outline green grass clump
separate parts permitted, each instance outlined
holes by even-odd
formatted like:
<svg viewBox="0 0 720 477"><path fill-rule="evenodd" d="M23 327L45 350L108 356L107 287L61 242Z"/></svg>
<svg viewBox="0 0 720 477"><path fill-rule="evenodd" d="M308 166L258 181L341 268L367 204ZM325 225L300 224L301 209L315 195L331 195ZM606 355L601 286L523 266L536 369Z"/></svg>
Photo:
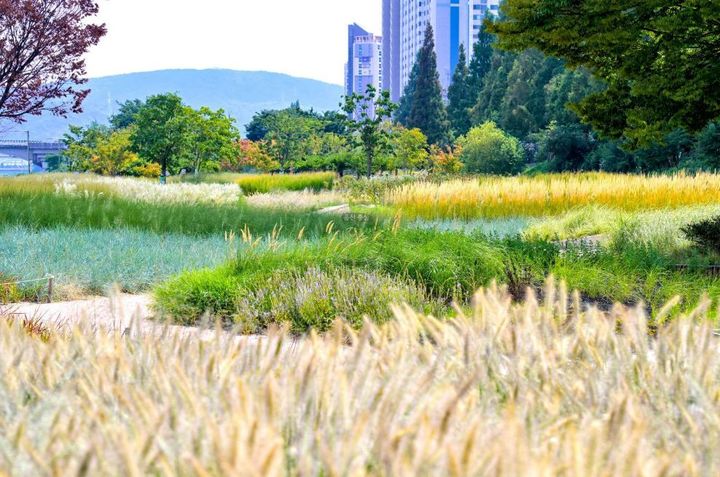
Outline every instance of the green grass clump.
<svg viewBox="0 0 720 477"><path fill-rule="evenodd" d="M308 270L318 270L330 277L342 277L348 284L359 277L355 275L351 279L341 273L374 273L373 277L379 281L381 277L390 277L398 284L410 284L411 289L404 285L399 290L419 289L427 298L428 305L436 300L447 302L453 299L462 300L495 278L504 276L503 247L496 247L488 240L459 233L439 233L417 230L401 230L396 233L388 231L372 236L360 235L345 239L312 241L299 244L287 243L279 247L252 249L241 252L236 260L218 269L184 273L158 286L155 291L156 301L159 311L183 323L196 321L207 311L220 318L231 321L233 316L242 315L242 297L259 296L270 293L279 277L296 277L292 280L308 279ZM376 316L385 316L388 303L394 295L389 292L382 308L377 310ZM274 315L260 321L265 324L277 319Z"/></svg>
<svg viewBox="0 0 720 477"><path fill-rule="evenodd" d="M357 227L366 228L372 226L368 217L323 215L287 210L261 210L242 205L144 203L103 195L94 195L86 197L71 196L44 191L25 191L14 189L0 189L0 225L19 225L36 228L70 227L77 228L106 229L129 228L163 234L172 233L201 236L220 235L230 231L238 232L247 228L255 234L268 234L274 231L284 236L295 237L302 230L306 236L322 236L332 221L334 230L345 230Z"/></svg>
<svg viewBox="0 0 720 477"><path fill-rule="evenodd" d="M466 304L476 289L495 281L507 285L514 298L522 298L528 287L539 290L548 274L565 281L570 288L579 290L585 300L603 305L617 301L629 304L644 303L653 314L676 294L682 295L681 308L687 311L697 304L706 290L711 298L720 297L720 280L704 273L703 266L713 261L713 257L691 256L693 266L688 270L678 270L674 265L689 258L655 245L616 240L608 246L584 245L563 246L539 239L506 238L502 239L473 235L416 230L401 230L395 233L388 231L372 236L360 235L342 240L320 240L271 248L245 250L233 261L220 269L187 273L169 280L156 289L157 304L161 311L184 322L194 323L207 311L231 322L248 309L251 317L240 320L252 330L277 320L292 322L295 330L302 330L302 319L281 318L280 308L267 307L257 297L271 296L278 288L277 280L284 280L298 288L301 278L322 274L329 276L356 271L372 272L419 288L427 298L426 303L456 301ZM342 294L327 286L324 290L329 296ZM375 315L382 316L382 310L377 308ZM339 312L331 307L327 314Z"/></svg>
<svg viewBox="0 0 720 477"><path fill-rule="evenodd" d="M238 175L236 182L245 194L267 193L277 191L294 191L311 190L316 191L332 189L336 177L334 173L330 172L308 172L310 173L286 174L244 174Z"/></svg>

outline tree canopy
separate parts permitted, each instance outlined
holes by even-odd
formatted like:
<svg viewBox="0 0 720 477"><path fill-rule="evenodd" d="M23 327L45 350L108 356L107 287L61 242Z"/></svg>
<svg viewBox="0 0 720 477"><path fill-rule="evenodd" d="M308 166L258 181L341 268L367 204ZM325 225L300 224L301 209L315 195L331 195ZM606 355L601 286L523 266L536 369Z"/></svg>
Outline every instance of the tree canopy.
<svg viewBox="0 0 720 477"><path fill-rule="evenodd" d="M448 106L447 111L453 133L456 135L465 135L472 125L470 114L470 110L474 105L478 93L472 89L471 78L469 72L464 46L460 45L457 65L452 79L452 83L448 90Z"/></svg>
<svg viewBox="0 0 720 477"><path fill-rule="evenodd" d="M503 21L486 23L488 30L499 35L499 46L518 51L535 47L550 56L561 58L572 68L583 66L605 82L605 90L591 94L576 104L575 108L582 119L607 136L626 139L637 145L659 140L678 127L695 133L720 116L720 3L716 0L584 0L506 0L502 8Z"/></svg>
<svg viewBox="0 0 720 477"><path fill-rule="evenodd" d="M389 129L382 127L385 122L390 120L397 106L391 101L389 91L378 92L372 85L368 85L365 94L353 94L345 97L343 109L348 115L356 115L358 119L348 119L348 127L352 138L363 150L365 156L367 178L372 175L375 157L384 149L390 148L388 141L390 134Z"/></svg>
<svg viewBox="0 0 720 477"><path fill-rule="evenodd" d="M86 82L84 55L91 46L96 45L106 32L105 26L88 21L98 13L98 4L93 0L14 0L0 2L0 118L22 123L26 115L38 115L46 112L61 116L82 111L81 106L89 91L80 87Z"/></svg>
<svg viewBox="0 0 720 477"><path fill-rule="evenodd" d="M424 41L417 57L417 75L415 79L415 83L410 100L410 111L405 126L411 129L418 128L426 135L430 144L446 144L449 140L449 123L442 95L442 91L437 68L437 60L435 49L434 35L432 27L428 22L425 32Z"/></svg>

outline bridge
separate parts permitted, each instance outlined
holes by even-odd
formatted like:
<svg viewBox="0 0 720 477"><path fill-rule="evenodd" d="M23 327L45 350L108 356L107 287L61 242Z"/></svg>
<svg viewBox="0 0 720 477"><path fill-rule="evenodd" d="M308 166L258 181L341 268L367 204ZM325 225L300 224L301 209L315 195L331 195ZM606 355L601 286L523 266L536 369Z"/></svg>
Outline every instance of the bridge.
<svg viewBox="0 0 720 477"><path fill-rule="evenodd" d="M49 156L55 155L63 152L66 148L65 144L58 142L44 142L36 141L18 140L6 140L0 139L0 155L5 155L19 158L27 160L29 155L33 163L43 169L47 169L46 158Z"/></svg>

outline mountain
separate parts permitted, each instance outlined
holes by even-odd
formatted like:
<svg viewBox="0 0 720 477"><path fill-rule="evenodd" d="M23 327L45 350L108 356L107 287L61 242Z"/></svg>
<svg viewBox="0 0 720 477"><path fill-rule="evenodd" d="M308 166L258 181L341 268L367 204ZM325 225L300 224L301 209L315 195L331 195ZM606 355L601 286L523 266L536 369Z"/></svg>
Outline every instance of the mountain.
<svg viewBox="0 0 720 477"><path fill-rule="evenodd" d="M287 107L294 101L299 101L302 107L323 111L337 109L343 92L343 87L310 79L298 78L278 73L225 70L166 70L110 76L91 79L86 86L92 91L83 104L84 113L77 115L71 115L66 119L49 116L29 117L27 123L13 127L17 130L30 130L33 140L54 140L62 137L69 125L86 125L93 121L106 123L109 116L118 110L117 103L137 98L142 99L154 94L173 92L181 96L186 103L193 107L207 106L213 109L221 108L237 120L237 126L242 130L256 112L266 109L279 109Z"/></svg>

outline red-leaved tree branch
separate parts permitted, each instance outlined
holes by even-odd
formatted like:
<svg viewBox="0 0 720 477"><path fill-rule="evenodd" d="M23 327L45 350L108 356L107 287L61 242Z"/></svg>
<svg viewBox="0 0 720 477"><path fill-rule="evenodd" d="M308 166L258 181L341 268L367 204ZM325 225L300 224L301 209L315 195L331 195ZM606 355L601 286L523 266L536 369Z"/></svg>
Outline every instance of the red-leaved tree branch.
<svg viewBox="0 0 720 477"><path fill-rule="evenodd" d="M106 32L105 25L92 24L87 20L98 13L98 6L95 0L0 0L0 118L22 123L26 115L37 115L46 112L59 116L81 112L81 104L90 91L81 87L86 81L86 71L83 57L90 47L97 44Z"/></svg>

